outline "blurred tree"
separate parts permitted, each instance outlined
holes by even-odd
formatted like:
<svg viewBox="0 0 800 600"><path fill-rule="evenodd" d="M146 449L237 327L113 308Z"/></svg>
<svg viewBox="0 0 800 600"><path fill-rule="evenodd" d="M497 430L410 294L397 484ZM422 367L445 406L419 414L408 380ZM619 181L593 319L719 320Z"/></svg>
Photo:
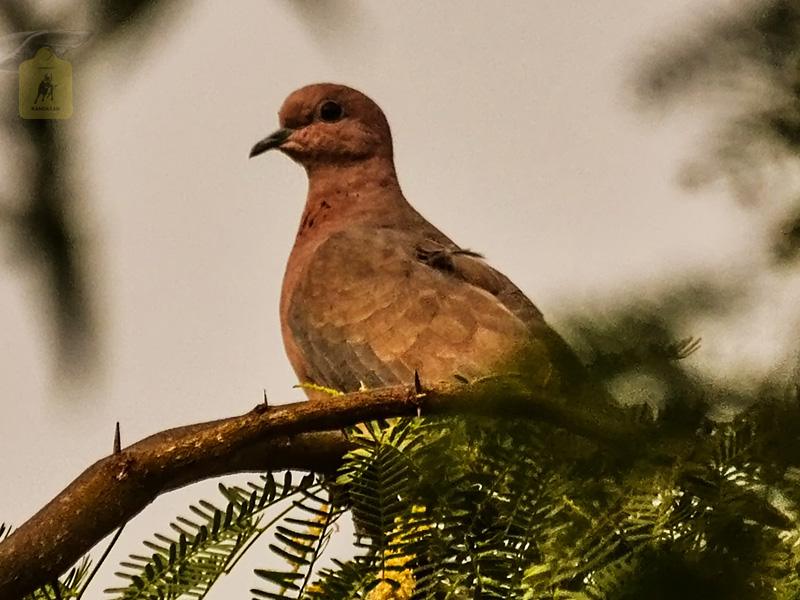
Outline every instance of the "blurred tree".
<svg viewBox="0 0 800 600"><path fill-rule="evenodd" d="M713 107L721 122L710 137L710 156L698 160L685 172L685 182L690 185L702 185L720 177L728 181L738 198L774 212L772 247L775 258L783 264L790 264L800 257L800 121L800 3L796 0L759 0L715 16L697 30L661 45L645 62L640 70L637 85L638 96L648 108L703 105Z"/></svg>
<svg viewBox="0 0 800 600"><path fill-rule="evenodd" d="M5 143L11 146L16 161L6 169L17 170L10 198L0 198L4 229L14 238L16 252L37 269L43 282L43 306L48 308L58 342L57 361L64 371L72 375L87 374L97 351L96 303L93 297L85 259L91 248L76 211L76 201L82 192L69 157L74 148L74 128L69 120L24 120L17 114L16 85L6 85L0 126L6 133ZM67 8L44 15L37 6L23 0L4 0L0 5L0 26L12 37L5 39L17 47L6 49L2 67L6 80L14 79L20 62L32 58L40 47L49 46L62 51L80 45L69 57L70 61L86 64L116 46L124 45L129 60L135 60L152 40L155 31L170 24L184 9L186 2L159 2L152 0L87 0L80 11L72 4Z"/></svg>

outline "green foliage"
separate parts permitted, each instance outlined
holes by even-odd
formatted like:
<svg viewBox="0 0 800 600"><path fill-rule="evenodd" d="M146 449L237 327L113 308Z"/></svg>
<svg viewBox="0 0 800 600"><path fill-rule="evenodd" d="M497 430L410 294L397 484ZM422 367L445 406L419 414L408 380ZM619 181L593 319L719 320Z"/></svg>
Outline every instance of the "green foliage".
<svg viewBox="0 0 800 600"><path fill-rule="evenodd" d="M66 600L79 599L86 584L89 577L90 569L90 562L87 557L83 557L76 566L71 569L63 576L56 581L45 585L36 590L31 594L25 597L24 600ZM3 537L0 530L0 538Z"/></svg>
<svg viewBox="0 0 800 600"><path fill-rule="evenodd" d="M342 513L342 509L331 502L326 490L303 490L301 499L293 501L294 512L283 518L283 522L275 528L274 535L279 544L270 544L269 549L292 566L292 571L256 569L255 574L276 589L275 591L256 589L251 590L255 597L272 599L304 597L308 589L316 563L321 556L327 545L335 523Z"/></svg>
<svg viewBox="0 0 800 600"><path fill-rule="evenodd" d="M122 563L123 570L117 575L129 581L128 586L106 590L121 600L148 599L203 598L218 579L229 571L251 544L287 511L268 524L261 524L263 511L300 494L312 495L319 485L315 485L313 475L306 476L298 486L292 486L292 473L286 473L283 484L277 484L272 474L264 475L259 483L250 485L250 491L236 487L230 488L220 485L220 489L228 502L223 510L204 500L189 508L197 516L193 519L179 517L171 526L178 537L155 534L156 542L146 541L145 546L152 551L151 555L131 555L130 560Z"/></svg>
<svg viewBox="0 0 800 600"><path fill-rule="evenodd" d="M800 155L800 70L796 67L800 50L800 0L758 0L733 4L686 35L684 27L653 51L640 69L637 85L638 96L649 106L666 107L681 103L688 108L705 105L716 110L720 119L703 147L704 152L685 173L684 181L692 186L703 185L720 177L726 180L738 196L750 206L761 204L772 223L771 249L779 264L794 264L800 256L800 212L796 184ZM778 212L773 206L777 200L784 205Z"/></svg>
<svg viewBox="0 0 800 600"><path fill-rule="evenodd" d="M423 450L438 439L438 432L422 423L411 421L393 421L389 423L365 423L350 433L358 448L348 454L335 485L336 495L350 507L356 530L355 547L360 553L349 563L336 562L336 568L323 570L319 581L311 588L308 598L320 599L331 597L360 598L371 592L377 593L384 589L397 590L408 588L412 583L414 567L425 552L430 520L416 484L425 481Z"/></svg>
<svg viewBox="0 0 800 600"><path fill-rule="evenodd" d="M639 457L623 457L536 424L470 420L410 421L368 426L354 436L360 447L350 455L337 482L341 496L348 499L359 534L357 557L323 570L305 597L316 599L359 598L544 598L618 599L637 598L793 598L800 591L797 523L790 498L797 495L797 480L776 475L793 471L785 461L779 464L765 427L779 416L792 425L800 419L800 407L792 403L766 400L727 425L700 423L690 451L669 461L643 451Z"/></svg>

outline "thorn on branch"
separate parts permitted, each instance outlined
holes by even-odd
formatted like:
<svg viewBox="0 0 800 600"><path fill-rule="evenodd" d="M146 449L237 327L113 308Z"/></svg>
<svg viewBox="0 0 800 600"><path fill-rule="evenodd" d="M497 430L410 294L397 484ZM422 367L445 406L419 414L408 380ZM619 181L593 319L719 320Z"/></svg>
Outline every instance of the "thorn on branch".
<svg viewBox="0 0 800 600"><path fill-rule="evenodd" d="M121 450L120 423L117 421L115 426L115 430L113 444L113 454L120 454Z"/></svg>
<svg viewBox="0 0 800 600"><path fill-rule="evenodd" d="M422 386L420 381L419 374L417 370L415 370L414 375L414 379L415 399L419 399L424 394ZM417 418L421 417L421 405L417 402L416 406L417 408Z"/></svg>

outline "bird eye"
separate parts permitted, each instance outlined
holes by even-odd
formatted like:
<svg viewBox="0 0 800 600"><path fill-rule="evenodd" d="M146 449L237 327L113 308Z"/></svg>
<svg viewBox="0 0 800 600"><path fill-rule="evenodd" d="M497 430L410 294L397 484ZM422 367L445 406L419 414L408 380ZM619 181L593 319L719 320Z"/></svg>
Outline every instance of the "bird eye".
<svg viewBox="0 0 800 600"><path fill-rule="evenodd" d="M319 116L322 121L329 122L337 122L343 115L343 109L337 102L329 100L320 105L319 112Z"/></svg>

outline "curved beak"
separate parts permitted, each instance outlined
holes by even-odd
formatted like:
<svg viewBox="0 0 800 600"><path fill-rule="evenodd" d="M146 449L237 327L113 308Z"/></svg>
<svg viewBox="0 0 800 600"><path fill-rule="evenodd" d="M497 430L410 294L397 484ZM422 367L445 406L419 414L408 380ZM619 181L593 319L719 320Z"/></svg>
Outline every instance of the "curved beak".
<svg viewBox="0 0 800 600"><path fill-rule="evenodd" d="M276 131L260 141L253 146L249 154L250 159L272 149L279 148L289 137L293 132L293 130L288 128L283 128Z"/></svg>

